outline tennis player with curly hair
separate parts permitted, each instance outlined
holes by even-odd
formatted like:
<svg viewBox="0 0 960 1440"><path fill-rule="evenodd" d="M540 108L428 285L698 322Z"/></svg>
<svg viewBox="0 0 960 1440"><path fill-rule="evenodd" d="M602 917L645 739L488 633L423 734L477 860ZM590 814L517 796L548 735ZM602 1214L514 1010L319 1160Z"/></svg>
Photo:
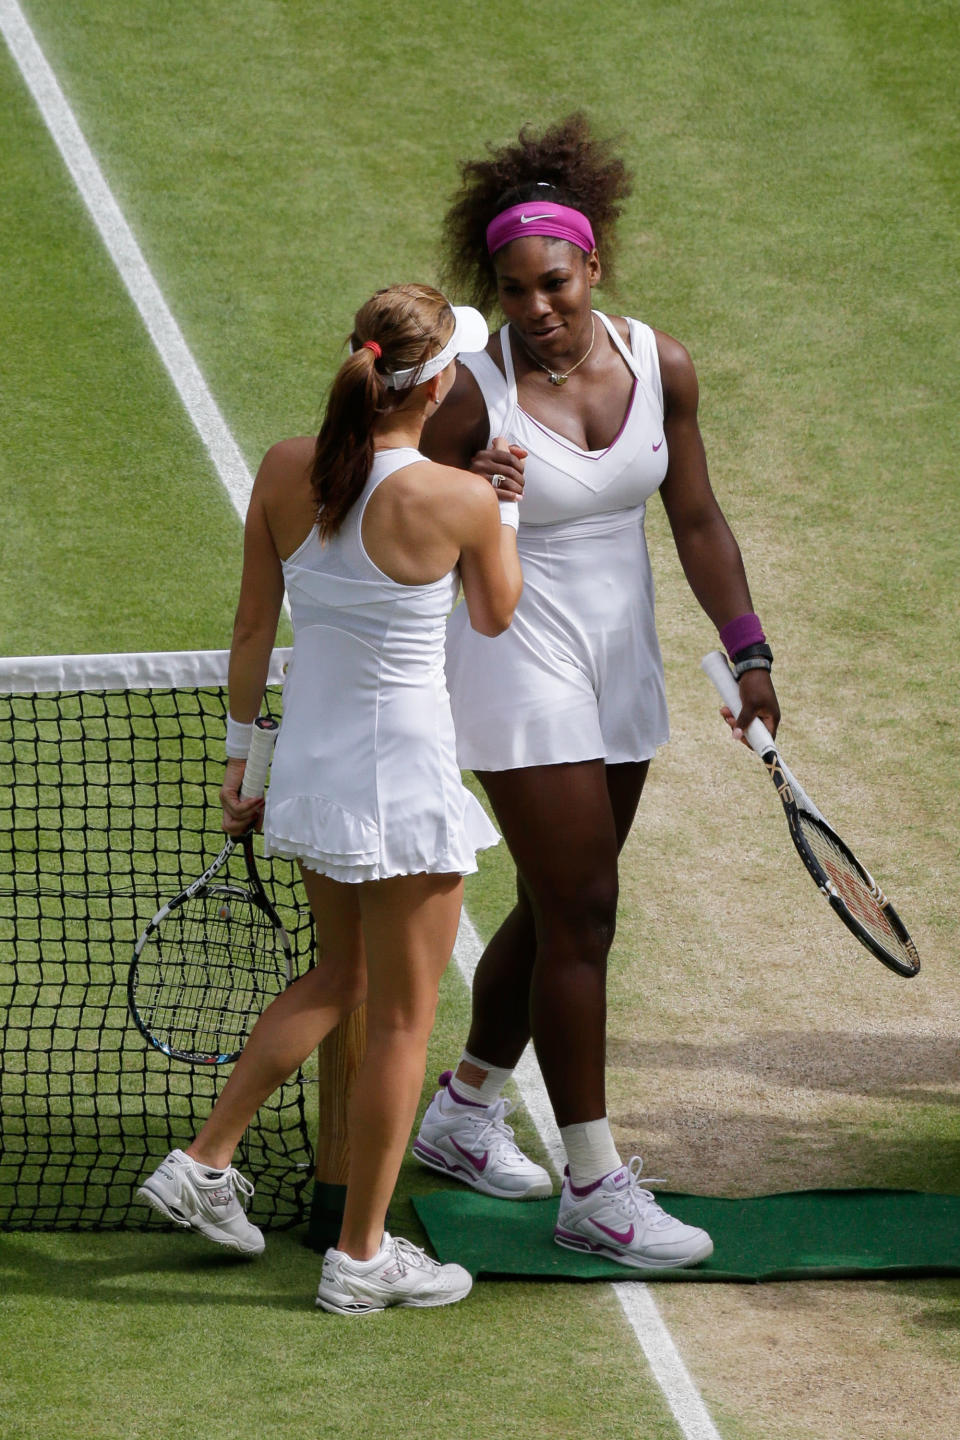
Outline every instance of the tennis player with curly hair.
<svg viewBox="0 0 960 1440"><path fill-rule="evenodd" d="M697 416L699 386L690 355L676 339L639 321L595 311L591 292L611 266L617 220L632 183L622 157L576 113L538 135L530 132L461 166L462 186L444 221L447 273L487 314L498 303L506 322L481 353L463 357L451 395L424 431L423 448L433 459L484 475L499 493L518 496L524 592L510 630L493 639L470 632L466 616L456 611L448 627L447 668L461 766L477 772L517 867L517 900L479 962L474 985L472 1025L455 1073L445 1072L414 1144L419 1161L484 1193L513 1198L548 1195L552 1181L515 1145L502 1089L531 1036L567 1154L555 1238L560 1245L604 1254L631 1268L693 1265L712 1253L709 1235L664 1213L641 1182L639 1158L623 1164L608 1122L605 1095L605 981L618 904L618 856L634 819L652 756L669 737L663 670L654 620L653 586L644 533L645 503L659 491L689 585L738 667L742 707L734 734L759 715L775 733L780 713L770 677L771 653L752 603L740 551L711 488Z"/></svg>

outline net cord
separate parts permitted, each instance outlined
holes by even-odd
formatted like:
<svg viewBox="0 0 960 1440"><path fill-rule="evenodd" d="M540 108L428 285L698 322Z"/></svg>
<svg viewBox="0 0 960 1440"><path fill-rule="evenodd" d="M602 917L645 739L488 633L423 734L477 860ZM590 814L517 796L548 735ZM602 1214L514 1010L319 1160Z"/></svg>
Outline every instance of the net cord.
<svg viewBox="0 0 960 1440"><path fill-rule="evenodd" d="M187 689L226 685L230 650L187 651L0 657L0 694L21 695L76 691ZM270 686L281 684L292 652L290 648L277 647L272 653L267 682Z"/></svg>

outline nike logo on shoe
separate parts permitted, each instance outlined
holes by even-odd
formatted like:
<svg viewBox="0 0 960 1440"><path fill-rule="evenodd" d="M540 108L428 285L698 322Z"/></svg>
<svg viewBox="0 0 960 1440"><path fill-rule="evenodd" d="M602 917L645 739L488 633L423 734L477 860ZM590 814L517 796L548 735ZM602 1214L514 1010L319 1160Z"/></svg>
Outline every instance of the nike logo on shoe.
<svg viewBox="0 0 960 1440"><path fill-rule="evenodd" d="M593 1224L618 1244L626 1246L632 1243L635 1234L635 1230L632 1223L626 1232L619 1232L606 1226L597 1220L590 1217Z"/></svg>
<svg viewBox="0 0 960 1440"><path fill-rule="evenodd" d="M484 1152L482 1159L479 1159L461 1146L456 1139L451 1137L451 1142L455 1149L476 1169L478 1173L483 1173L487 1164L489 1152Z"/></svg>
<svg viewBox="0 0 960 1440"><path fill-rule="evenodd" d="M542 220L555 218L549 214L532 215L528 216L524 214L520 214L520 220L521 224L527 224L537 220Z"/></svg>
<svg viewBox="0 0 960 1440"><path fill-rule="evenodd" d="M658 452L662 446L664 442L665 437L661 437L660 442L652 445L652 449L654 453Z"/></svg>

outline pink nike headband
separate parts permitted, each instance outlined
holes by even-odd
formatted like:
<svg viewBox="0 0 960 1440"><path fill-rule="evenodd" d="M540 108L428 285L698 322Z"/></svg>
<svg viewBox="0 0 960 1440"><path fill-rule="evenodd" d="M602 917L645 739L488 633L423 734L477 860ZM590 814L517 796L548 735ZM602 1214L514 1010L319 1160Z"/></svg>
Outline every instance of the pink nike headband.
<svg viewBox="0 0 960 1440"><path fill-rule="evenodd" d="M537 235L558 238L568 241L589 254L596 246L590 222L582 212L570 207L554 203L535 200L510 207L493 218L486 230L487 251L492 255L512 241L524 235Z"/></svg>

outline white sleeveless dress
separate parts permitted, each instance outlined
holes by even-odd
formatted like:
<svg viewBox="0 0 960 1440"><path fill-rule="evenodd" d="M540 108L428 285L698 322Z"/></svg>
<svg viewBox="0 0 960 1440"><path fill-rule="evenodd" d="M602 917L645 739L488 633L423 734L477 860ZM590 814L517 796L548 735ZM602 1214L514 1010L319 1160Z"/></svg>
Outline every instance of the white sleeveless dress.
<svg viewBox="0 0 960 1440"><path fill-rule="evenodd" d="M488 413L491 437L502 435L528 451L518 539L525 588L510 628L497 638L484 637L471 630L462 604L448 624L446 669L462 768L495 771L600 758L613 763L648 760L669 737L663 670L654 619L654 588L644 532L645 502L661 485L667 466L662 389L655 333L643 323L629 319L629 350L606 315L594 311L634 375L633 389L620 431L606 449L587 452L529 416L519 407L508 325L500 331L505 375L486 352L460 356L481 387Z"/></svg>
<svg viewBox="0 0 960 1440"><path fill-rule="evenodd" d="M300 859L307 867L343 882L362 882L413 873L472 873L477 869L476 852L500 839L477 800L463 787L456 759L453 727L443 668L446 620L459 588L456 570L429 585L402 585L387 577L365 553L360 527L369 498L384 478L424 457L412 448L378 451L368 483L337 535L322 546L315 528L282 567L295 629L293 653L284 684L283 717L272 766L264 817L264 853Z"/></svg>

